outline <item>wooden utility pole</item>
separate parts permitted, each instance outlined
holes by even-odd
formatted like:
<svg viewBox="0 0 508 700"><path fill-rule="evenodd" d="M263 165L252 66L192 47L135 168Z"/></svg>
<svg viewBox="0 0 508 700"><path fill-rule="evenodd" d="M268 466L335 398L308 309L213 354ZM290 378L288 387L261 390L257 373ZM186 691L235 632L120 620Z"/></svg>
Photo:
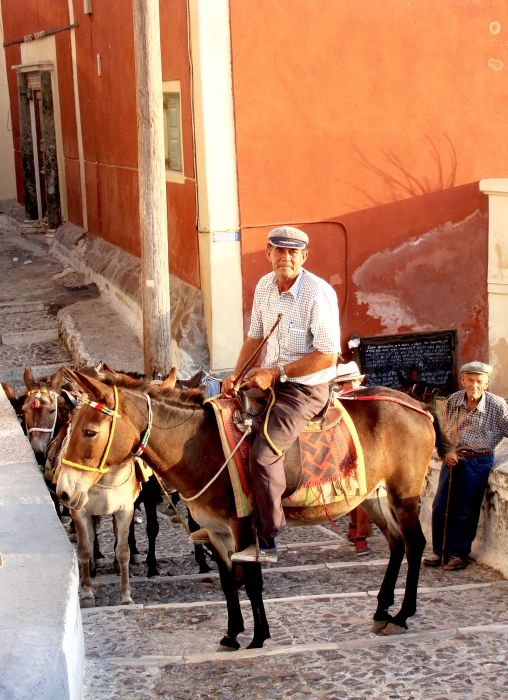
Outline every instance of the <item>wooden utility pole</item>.
<svg viewBox="0 0 508 700"><path fill-rule="evenodd" d="M172 365L171 358L170 291L169 283L168 242L162 91L159 6L159 0L133 0L134 40L138 137L138 173L141 247L144 362L146 375L169 373Z"/></svg>

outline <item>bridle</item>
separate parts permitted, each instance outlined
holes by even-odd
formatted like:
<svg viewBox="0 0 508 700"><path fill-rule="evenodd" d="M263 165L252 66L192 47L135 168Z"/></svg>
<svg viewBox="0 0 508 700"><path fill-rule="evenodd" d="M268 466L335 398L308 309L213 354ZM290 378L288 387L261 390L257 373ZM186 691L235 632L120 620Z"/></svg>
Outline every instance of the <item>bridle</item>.
<svg viewBox="0 0 508 700"><path fill-rule="evenodd" d="M88 398L87 396L81 396L77 402L83 405L86 405L102 413L111 417L111 427L104 453L98 467L93 467L68 460L62 457L61 463L76 469L103 474L107 473L110 468L106 464L114 437L115 433L117 419L121 417L118 411L118 392L117 387L113 384L114 402L113 410L103 403L97 402ZM150 437L153 421L153 414L151 404L150 396L145 394L148 410L148 422L147 427L144 431L137 449L133 454L136 457L141 457L147 446Z"/></svg>
<svg viewBox="0 0 508 700"><path fill-rule="evenodd" d="M31 427L27 431L28 436L33 432L37 432L50 433L50 439L53 438L58 416L58 394L53 390L41 387L41 388L32 389L27 392L27 397L33 396L34 398L30 403L30 407L36 409L41 407L40 399L44 393L54 400L55 404L55 413L52 428Z"/></svg>
<svg viewBox="0 0 508 700"><path fill-rule="evenodd" d="M62 457L61 463L68 466L85 471L93 472L103 474L109 472L109 467L105 466L114 437L117 419L120 417L117 410L118 406L118 392L116 386L113 386L114 396L114 410L102 403L94 401L85 396L79 397L79 403L83 405L87 405L104 414L112 417L111 427L104 453L100 463L98 467L93 467L68 460Z"/></svg>

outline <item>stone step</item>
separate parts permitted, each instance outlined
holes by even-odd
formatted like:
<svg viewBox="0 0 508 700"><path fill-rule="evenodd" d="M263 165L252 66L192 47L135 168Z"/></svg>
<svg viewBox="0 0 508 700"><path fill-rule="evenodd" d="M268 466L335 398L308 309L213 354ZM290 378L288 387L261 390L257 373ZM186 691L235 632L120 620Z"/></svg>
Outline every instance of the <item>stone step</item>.
<svg viewBox="0 0 508 700"><path fill-rule="evenodd" d="M108 363L118 371L144 372L144 363L142 342L133 329L108 302L101 299L92 299L77 302L60 310L57 317L60 335L76 367L95 366L100 360Z"/></svg>
<svg viewBox="0 0 508 700"><path fill-rule="evenodd" d="M41 301L28 301L24 302L6 302L0 303L0 313L7 313L9 314L14 313L37 312L44 311L45 307L45 303Z"/></svg>
<svg viewBox="0 0 508 700"><path fill-rule="evenodd" d="M52 376L63 364L71 366L70 360L66 352L59 363L49 362L46 364L34 364L33 358L25 357L26 361L18 366L6 366L0 361L0 381L10 384L14 387L21 387L23 384L23 375L25 366L31 368L35 379L44 379ZM0 349L0 357L1 355L1 347Z"/></svg>
<svg viewBox="0 0 508 700"><path fill-rule="evenodd" d="M0 341L2 345L19 346L30 344L42 344L48 342L58 341L59 338L58 329L55 322L55 327L42 330L30 330L24 331L3 333L0 337Z"/></svg>

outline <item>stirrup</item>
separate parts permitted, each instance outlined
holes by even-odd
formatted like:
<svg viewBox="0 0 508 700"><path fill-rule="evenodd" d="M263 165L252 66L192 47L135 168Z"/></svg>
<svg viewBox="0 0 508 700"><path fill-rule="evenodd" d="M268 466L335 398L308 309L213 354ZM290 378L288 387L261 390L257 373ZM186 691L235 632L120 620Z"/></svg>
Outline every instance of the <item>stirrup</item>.
<svg viewBox="0 0 508 700"><path fill-rule="evenodd" d="M236 409L232 414L232 418L233 422L239 431L243 433L252 430L252 425L253 423L252 418L245 414L240 409Z"/></svg>

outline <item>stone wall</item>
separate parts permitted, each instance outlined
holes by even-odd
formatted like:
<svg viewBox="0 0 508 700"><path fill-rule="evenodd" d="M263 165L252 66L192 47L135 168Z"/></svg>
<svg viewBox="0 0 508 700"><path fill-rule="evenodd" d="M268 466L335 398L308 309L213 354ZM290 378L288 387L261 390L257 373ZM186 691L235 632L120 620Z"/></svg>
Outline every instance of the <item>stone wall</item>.
<svg viewBox="0 0 508 700"><path fill-rule="evenodd" d="M55 233L52 250L59 257L66 260L77 270L87 275L111 301L140 338L142 338L142 316L140 282L141 278L141 266L140 259L112 245L100 238L90 238L83 229L69 223L64 223ZM171 333L173 344L176 351L173 355L179 378L186 379L194 375L201 369L209 369L209 354L204 319L204 312L202 295L200 290L170 274Z"/></svg>
<svg viewBox="0 0 508 700"><path fill-rule="evenodd" d="M79 576L76 555L59 520L29 443L1 386L0 388L0 553L0 698L31 698L39 700L78 700L81 696L81 687L84 662L84 643L78 593Z"/></svg>

